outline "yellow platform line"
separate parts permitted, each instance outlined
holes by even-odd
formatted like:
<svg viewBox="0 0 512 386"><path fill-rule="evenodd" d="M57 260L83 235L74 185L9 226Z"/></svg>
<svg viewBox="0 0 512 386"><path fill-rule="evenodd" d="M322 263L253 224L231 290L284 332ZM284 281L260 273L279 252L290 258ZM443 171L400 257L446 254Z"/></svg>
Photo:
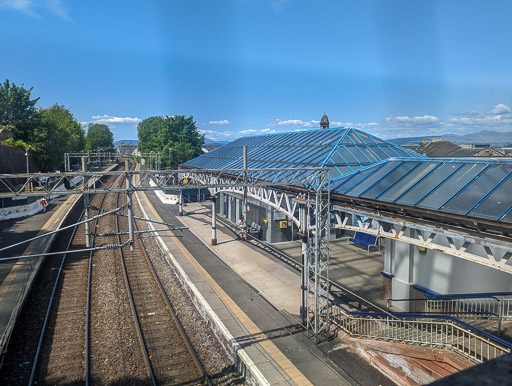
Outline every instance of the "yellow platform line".
<svg viewBox="0 0 512 386"><path fill-rule="evenodd" d="M244 325L247 330L260 345L274 360L291 379L295 383L301 385L313 385L279 349L268 337L242 310L220 286L215 281L209 274L197 261L183 245L181 241L175 237L171 237L172 240L184 255L210 286L233 314L237 316L238 320ZM145 192L138 192L141 193L148 207L157 221L164 222L148 199ZM165 232L171 236L175 236L172 231Z"/></svg>
<svg viewBox="0 0 512 386"><path fill-rule="evenodd" d="M0 286L0 302L2 302L5 296L9 290L11 285L14 281L17 275L19 270L24 266L20 264L15 264L11 269L8 274L2 282ZM67 208L72 202L72 200L76 198L70 195L66 201L59 206L59 207L45 223L38 234L39 236L42 232L50 230L52 225L59 217L63 210ZM33 240L28 246L25 251L25 253L29 253L33 251L41 240Z"/></svg>

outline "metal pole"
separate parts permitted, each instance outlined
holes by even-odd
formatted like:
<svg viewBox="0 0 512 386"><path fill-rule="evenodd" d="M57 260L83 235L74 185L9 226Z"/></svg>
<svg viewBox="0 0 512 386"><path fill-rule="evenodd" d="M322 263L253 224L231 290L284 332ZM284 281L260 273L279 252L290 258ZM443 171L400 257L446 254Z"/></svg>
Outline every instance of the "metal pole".
<svg viewBox="0 0 512 386"><path fill-rule="evenodd" d="M25 152L26 160L26 168L27 174L31 173L29 171L29 155L28 151L29 149L27 145L26 148L26 154Z"/></svg>
<svg viewBox="0 0 512 386"><path fill-rule="evenodd" d="M178 215L181 216L183 216L183 192L184 191L180 190L179 197L179 211Z"/></svg>
<svg viewBox="0 0 512 386"><path fill-rule="evenodd" d="M211 244L213 245L217 245L217 241L216 224L216 204L217 198L214 196L211 197L212 205L212 233Z"/></svg>
<svg viewBox="0 0 512 386"><path fill-rule="evenodd" d="M87 222L85 224L85 231L86 247L90 249L90 222L88 221L90 217L90 215L89 194L85 193L84 194L84 201L85 215L85 219ZM82 163L82 172L86 173L86 157L81 157ZM83 177L83 181L84 187L87 187L88 181L88 177L84 175Z"/></svg>
<svg viewBox="0 0 512 386"><path fill-rule="evenodd" d="M129 170L129 161L125 159L126 179L126 183L128 202L128 218L129 232L129 236L130 250L134 250L134 229L133 225L134 221L133 214L133 206L131 186L131 174Z"/></svg>
<svg viewBox="0 0 512 386"><path fill-rule="evenodd" d="M314 266L315 274L315 309L314 322L315 320L314 330L318 343L319 339L318 333L320 327L319 325L320 317L319 313L320 291L319 262L320 256L319 252L320 234L320 198L321 190L317 190L316 194L315 203L315 263L315 268Z"/></svg>
<svg viewBox="0 0 512 386"><path fill-rule="evenodd" d="M303 325L306 325L306 318L308 314L307 306L306 301L308 295L307 291L308 283L308 267L307 244L308 238L306 218L306 203L301 205L299 210L300 222L300 231L302 243L302 269L301 273L302 281L302 300L300 312L302 319Z"/></svg>
<svg viewBox="0 0 512 386"><path fill-rule="evenodd" d="M169 147L169 170L172 170L171 161L171 147Z"/></svg>
<svg viewBox="0 0 512 386"><path fill-rule="evenodd" d="M243 159L244 179L243 192L242 213L244 220L243 225L242 223L243 230L247 231L247 177L247 146L243 146Z"/></svg>

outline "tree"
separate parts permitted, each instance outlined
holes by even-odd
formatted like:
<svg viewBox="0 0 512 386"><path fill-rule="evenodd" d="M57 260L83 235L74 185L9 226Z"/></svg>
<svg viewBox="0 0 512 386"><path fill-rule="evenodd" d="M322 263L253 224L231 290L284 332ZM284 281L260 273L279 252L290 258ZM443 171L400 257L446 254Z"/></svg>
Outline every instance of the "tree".
<svg viewBox="0 0 512 386"><path fill-rule="evenodd" d="M85 134L83 129L70 111L64 106L56 104L48 108L38 110L39 119L38 124L34 131L34 135L31 142L34 144L36 156L41 168L48 170L52 170L58 167L63 161L64 153L71 152L77 152L83 150L85 145Z"/></svg>
<svg viewBox="0 0 512 386"><path fill-rule="evenodd" d="M200 134L197 128L192 116L187 118L183 115L161 117L161 116L150 117L140 122L137 127L139 140L138 149L140 152L147 153L151 151L162 153L162 167L168 167L168 157L166 157L170 147L172 150L172 167L183 163L201 154L201 149L204 143L204 136Z"/></svg>
<svg viewBox="0 0 512 386"><path fill-rule="evenodd" d="M0 86L0 126L5 126L10 125L14 126L16 135L20 140L28 141L32 139L33 131L37 121L38 115L35 106L39 99L30 99L33 87L27 90L23 86L19 87L12 83L7 79Z"/></svg>
<svg viewBox="0 0 512 386"><path fill-rule="evenodd" d="M102 124L91 124L89 126L85 140L85 146L86 150L92 150L104 147L112 147L114 138L112 133L108 125Z"/></svg>

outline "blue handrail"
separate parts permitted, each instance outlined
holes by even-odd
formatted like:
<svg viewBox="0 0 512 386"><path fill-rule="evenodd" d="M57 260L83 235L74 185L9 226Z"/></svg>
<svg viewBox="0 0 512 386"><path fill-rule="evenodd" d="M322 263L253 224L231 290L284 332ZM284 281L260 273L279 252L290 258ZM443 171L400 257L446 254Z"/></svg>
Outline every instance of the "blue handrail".
<svg viewBox="0 0 512 386"><path fill-rule="evenodd" d="M380 312L368 312L350 311L335 300L327 299L323 294L322 297L341 309L350 315L359 316L382 317L387 317L392 316L398 318L413 318L418 319L425 318L425 315L413 313L398 313L392 312L388 313ZM484 336L495 342L512 350L512 343L510 343L470 324L454 317L443 315L428 315L428 318L435 319L450 320L462 325L466 327L471 330L475 331Z"/></svg>
<svg viewBox="0 0 512 386"><path fill-rule="evenodd" d="M493 298L497 296L512 296L512 292L497 292L479 293L475 293L453 294L437 294L426 292L424 295L429 298L447 299L460 298Z"/></svg>

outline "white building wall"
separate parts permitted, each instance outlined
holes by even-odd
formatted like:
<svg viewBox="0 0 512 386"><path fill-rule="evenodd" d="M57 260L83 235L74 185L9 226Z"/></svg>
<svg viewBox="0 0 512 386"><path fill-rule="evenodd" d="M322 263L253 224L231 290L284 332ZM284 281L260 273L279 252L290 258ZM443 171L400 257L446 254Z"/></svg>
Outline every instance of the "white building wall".
<svg viewBox="0 0 512 386"><path fill-rule="evenodd" d="M447 294L491 292L512 292L512 275L508 273L454 256L432 250L421 251L415 246L395 240L387 239L385 243L386 250L385 255L384 271L393 275L392 288L392 298L413 298L411 289L414 284L438 293ZM468 252L487 257L484 248L478 245L473 245L468 248ZM396 306L407 311L405 303L401 304L397 302ZM442 239L436 237L434 243L443 244ZM455 240L458 247L463 242Z"/></svg>

